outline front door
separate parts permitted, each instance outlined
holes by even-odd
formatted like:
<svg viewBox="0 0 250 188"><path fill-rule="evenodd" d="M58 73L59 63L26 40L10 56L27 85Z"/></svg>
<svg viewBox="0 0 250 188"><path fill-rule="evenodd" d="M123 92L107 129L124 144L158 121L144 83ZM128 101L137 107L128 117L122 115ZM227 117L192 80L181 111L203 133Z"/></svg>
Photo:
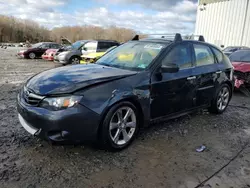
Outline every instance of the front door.
<svg viewBox="0 0 250 188"><path fill-rule="evenodd" d="M153 119L164 116L172 114L179 112L185 111L194 107L195 107L196 78L193 75L193 70L192 45L187 42L182 43L177 45L173 47L171 51L167 53L161 64L163 65L166 64L173 63L178 65L180 69L177 73L160 73L156 71L152 76L151 81L151 119Z"/></svg>

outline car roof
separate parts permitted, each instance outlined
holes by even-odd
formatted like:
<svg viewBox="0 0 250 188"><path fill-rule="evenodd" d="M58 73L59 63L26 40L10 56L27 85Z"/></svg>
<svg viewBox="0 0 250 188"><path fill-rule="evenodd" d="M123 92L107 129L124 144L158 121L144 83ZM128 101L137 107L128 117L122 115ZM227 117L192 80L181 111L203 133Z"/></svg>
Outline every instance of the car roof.
<svg viewBox="0 0 250 188"><path fill-rule="evenodd" d="M249 52L250 54L250 49L240 49L242 50L238 50L232 53L241 52Z"/></svg>

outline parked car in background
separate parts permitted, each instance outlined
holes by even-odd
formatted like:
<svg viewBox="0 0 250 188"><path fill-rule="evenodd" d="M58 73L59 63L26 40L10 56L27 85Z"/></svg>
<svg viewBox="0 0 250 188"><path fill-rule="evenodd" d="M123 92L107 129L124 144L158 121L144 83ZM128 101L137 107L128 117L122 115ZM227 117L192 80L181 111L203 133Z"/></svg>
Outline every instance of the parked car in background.
<svg viewBox="0 0 250 188"><path fill-rule="evenodd" d="M42 59L52 61L54 60L54 56L58 50L59 49L48 49L48 51L47 49L43 55L42 54Z"/></svg>
<svg viewBox="0 0 250 188"><path fill-rule="evenodd" d="M40 42L42 43L37 43L33 45L29 48L25 50L20 51L17 55L20 57L25 58L35 59L36 58L41 58L41 57L44 53L46 50L51 49L58 49L62 47L62 45L52 42Z"/></svg>
<svg viewBox="0 0 250 188"><path fill-rule="evenodd" d="M98 52L85 54L81 56L82 60L80 62L81 64L94 63L101 57L105 54L111 51L118 46L114 46L110 48L105 52Z"/></svg>
<svg viewBox="0 0 250 188"><path fill-rule="evenodd" d="M250 89L250 50L240 50L233 53L229 56L229 58L232 63L234 67L235 85L236 88L240 88L242 87Z"/></svg>
<svg viewBox="0 0 250 188"><path fill-rule="evenodd" d="M250 49L248 47L242 46L230 46L226 47L226 48L222 50L225 55L229 56L234 52L238 51L239 50Z"/></svg>
<svg viewBox="0 0 250 188"><path fill-rule="evenodd" d="M54 62L60 63L64 65L69 64L80 64L81 58L82 55L84 54L100 52L104 52L108 49L113 46L118 46L119 44L118 42L109 40L81 40L83 41L78 41L73 44L69 47L63 50L65 51L56 53L55 57L54 58Z"/></svg>
<svg viewBox="0 0 250 188"><path fill-rule="evenodd" d="M225 111L231 99L233 88L233 67L229 59L216 47L203 41L201 36L200 41L183 40L180 34L176 34L174 40L162 38L152 38L130 41L114 49L100 58L95 64L79 65L48 70L36 75L28 80L18 95L17 100L18 117L21 124L31 134L53 142L75 141L73 142L96 141L109 150L121 150L128 146L135 138L140 128L160 119L168 119L187 114L202 108L208 108L210 112L219 114Z"/></svg>

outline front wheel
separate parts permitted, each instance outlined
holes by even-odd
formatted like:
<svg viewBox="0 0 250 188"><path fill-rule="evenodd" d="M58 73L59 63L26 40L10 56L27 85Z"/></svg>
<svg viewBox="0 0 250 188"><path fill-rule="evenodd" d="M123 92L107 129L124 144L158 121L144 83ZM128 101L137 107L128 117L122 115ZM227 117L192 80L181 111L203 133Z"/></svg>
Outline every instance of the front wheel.
<svg viewBox="0 0 250 188"><path fill-rule="evenodd" d="M75 56L70 59L70 63L74 65L79 64L80 64L80 59L81 61L80 57L76 56Z"/></svg>
<svg viewBox="0 0 250 188"><path fill-rule="evenodd" d="M100 135L101 133L101 144L107 149L113 151L117 150L121 150L125 148L131 144L134 139L139 128L139 121L138 112L136 108L132 103L128 102L122 102L113 106L108 112L104 120L102 125Z"/></svg>
<svg viewBox="0 0 250 188"><path fill-rule="evenodd" d="M228 84L222 84L218 90L217 89L216 95L212 102L211 107L209 109L210 112L213 113L219 114L223 113L226 109L230 101L230 100L232 93L230 87L229 88Z"/></svg>

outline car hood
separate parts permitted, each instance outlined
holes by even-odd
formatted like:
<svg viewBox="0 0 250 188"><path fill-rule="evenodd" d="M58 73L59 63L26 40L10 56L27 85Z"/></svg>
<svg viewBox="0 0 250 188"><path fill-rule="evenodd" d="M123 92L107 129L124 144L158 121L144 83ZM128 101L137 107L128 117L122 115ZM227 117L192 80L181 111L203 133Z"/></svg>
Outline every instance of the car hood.
<svg viewBox="0 0 250 188"><path fill-rule="evenodd" d="M237 71L244 72L242 73L249 72L250 72L250 62L232 62L233 67L234 65L234 70Z"/></svg>
<svg viewBox="0 0 250 188"><path fill-rule="evenodd" d="M122 78L136 74L137 72L109 67L99 65L95 64L90 64L88 65L78 65L62 67L45 71L36 75L26 82L26 87L35 93L39 95L52 95L67 94L72 93L80 89L81 89L105 82L111 81L113 80Z"/></svg>

